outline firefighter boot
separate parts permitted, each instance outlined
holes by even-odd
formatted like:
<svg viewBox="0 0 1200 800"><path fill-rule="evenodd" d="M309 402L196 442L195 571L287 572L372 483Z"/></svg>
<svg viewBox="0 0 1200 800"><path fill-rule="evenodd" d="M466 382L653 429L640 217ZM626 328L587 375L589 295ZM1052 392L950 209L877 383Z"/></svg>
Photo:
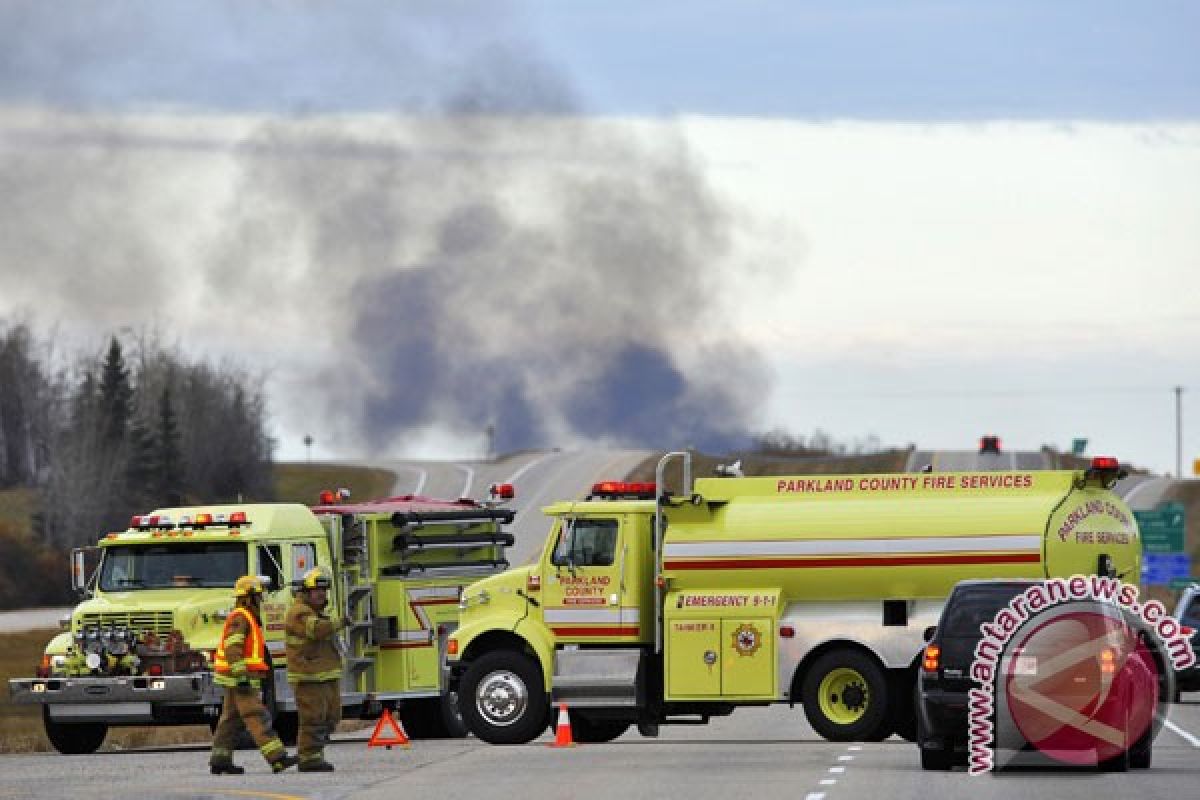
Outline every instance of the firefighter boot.
<svg viewBox="0 0 1200 800"><path fill-rule="evenodd" d="M297 769L301 772L331 772L335 770L335 766L323 760L312 762L302 762Z"/></svg>
<svg viewBox="0 0 1200 800"><path fill-rule="evenodd" d="M231 762L216 762L210 763L210 770L213 775L220 775L224 774L235 775L242 775L245 771L243 767L237 766Z"/></svg>
<svg viewBox="0 0 1200 800"><path fill-rule="evenodd" d="M271 762L271 767L274 773L280 773L293 766L297 765L299 762L298 758L285 752L279 759Z"/></svg>

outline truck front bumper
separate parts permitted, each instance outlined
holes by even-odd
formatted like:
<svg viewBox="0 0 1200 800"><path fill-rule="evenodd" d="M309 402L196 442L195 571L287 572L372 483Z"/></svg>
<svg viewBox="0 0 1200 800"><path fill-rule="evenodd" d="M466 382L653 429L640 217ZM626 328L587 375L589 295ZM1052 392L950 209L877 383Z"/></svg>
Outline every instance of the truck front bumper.
<svg viewBox="0 0 1200 800"><path fill-rule="evenodd" d="M207 672L182 675L147 676L34 678L12 679L8 682L12 704L37 704L46 706L51 717L61 721L99 719L133 722L146 721L154 717L154 706L221 706L221 692Z"/></svg>

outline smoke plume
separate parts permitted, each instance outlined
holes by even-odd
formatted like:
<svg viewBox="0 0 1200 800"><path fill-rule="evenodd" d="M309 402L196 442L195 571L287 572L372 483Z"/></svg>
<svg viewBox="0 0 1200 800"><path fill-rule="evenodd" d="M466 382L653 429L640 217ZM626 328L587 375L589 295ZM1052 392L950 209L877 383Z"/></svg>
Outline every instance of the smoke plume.
<svg viewBox="0 0 1200 800"><path fill-rule="evenodd" d="M97 112L97 92L55 68L52 87L74 110L8 112L0 143L0 281L24 280L16 301L54 316L106 327L154 323L220 352L239 354L273 376L272 405L293 421L316 416L342 450L397 448L417 430L439 429L467 437L493 425L497 451L587 441L626 445L721 448L741 443L769 380L761 357L722 324L721 291L729 264L730 220L685 146L667 127L583 117L567 81L522 42L485 41L443 71L409 53L410 75L440 77L416 102L360 113L145 114ZM422 41L411 29L400 41Z"/></svg>

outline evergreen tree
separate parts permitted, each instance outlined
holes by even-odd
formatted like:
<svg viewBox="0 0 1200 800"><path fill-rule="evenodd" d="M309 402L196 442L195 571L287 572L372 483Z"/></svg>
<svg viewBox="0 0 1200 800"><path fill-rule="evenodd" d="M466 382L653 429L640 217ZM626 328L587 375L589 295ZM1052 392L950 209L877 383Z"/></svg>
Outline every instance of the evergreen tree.
<svg viewBox="0 0 1200 800"><path fill-rule="evenodd" d="M163 499L157 491L156 481L157 451L155 438L140 418L135 417L130 424L127 437L128 443L125 465L125 496L129 507L139 509L149 506L163 504Z"/></svg>
<svg viewBox="0 0 1200 800"><path fill-rule="evenodd" d="M181 437L171 396L170 385L166 384L160 395L155 447L155 477L156 481L155 492L162 505L179 505L182 501L183 493L183 462L180 443Z"/></svg>
<svg viewBox="0 0 1200 800"><path fill-rule="evenodd" d="M103 365L100 386L100 401L102 416L101 424L105 443L111 447L119 447L125 440L132 411L133 390L130 383L129 372L125 364L121 347L116 338L112 337L109 350Z"/></svg>

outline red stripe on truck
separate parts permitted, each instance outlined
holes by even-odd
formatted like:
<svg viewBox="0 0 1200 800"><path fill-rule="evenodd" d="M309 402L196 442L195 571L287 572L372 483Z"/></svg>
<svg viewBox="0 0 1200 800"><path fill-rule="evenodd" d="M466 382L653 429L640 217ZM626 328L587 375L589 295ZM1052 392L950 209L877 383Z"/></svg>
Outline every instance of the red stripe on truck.
<svg viewBox="0 0 1200 800"><path fill-rule="evenodd" d="M557 635L562 636L640 636L640 626L577 627L571 627L551 626L551 630Z"/></svg>

